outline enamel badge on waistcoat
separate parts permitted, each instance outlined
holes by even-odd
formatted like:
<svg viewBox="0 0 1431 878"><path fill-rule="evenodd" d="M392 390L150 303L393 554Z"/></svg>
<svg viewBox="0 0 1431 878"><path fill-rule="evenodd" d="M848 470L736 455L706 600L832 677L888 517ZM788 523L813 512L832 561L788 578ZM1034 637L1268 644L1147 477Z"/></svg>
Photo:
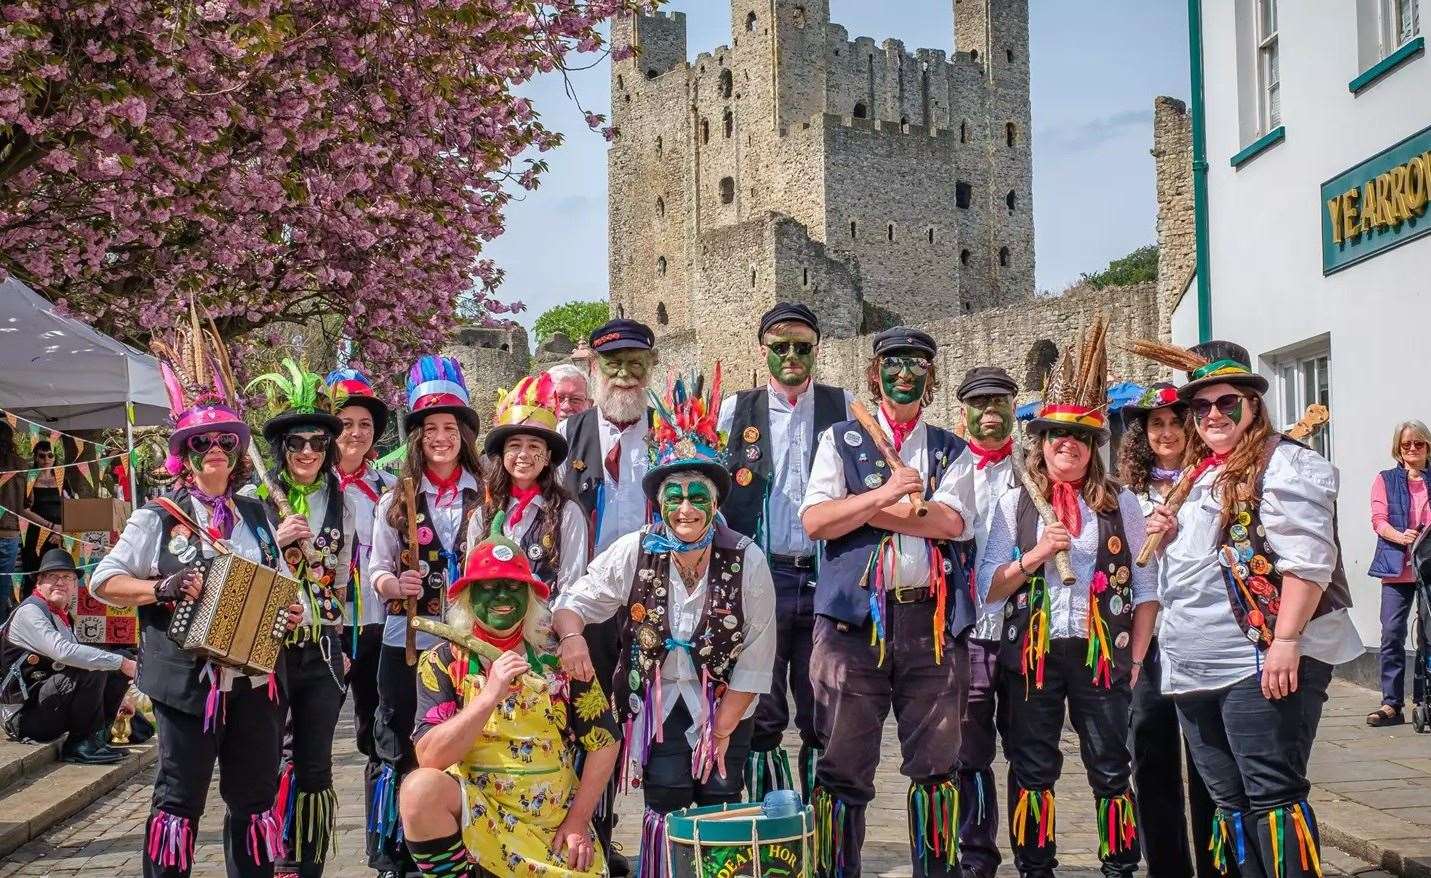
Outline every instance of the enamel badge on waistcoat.
<svg viewBox="0 0 1431 878"><path fill-rule="evenodd" d="M443 597L449 582L449 573L454 581L460 573L460 545L455 545L451 551L444 549L429 511L427 493L423 492L418 495L416 504L418 547L418 571L423 575L423 593L416 599L418 615L439 617L443 610ZM473 491L463 491L463 505L461 522L457 531L458 536L465 533L471 516L476 508ZM388 616L405 616L404 602L400 600L389 600L386 605ZM404 547L400 561L405 570L410 566L409 551Z"/></svg>

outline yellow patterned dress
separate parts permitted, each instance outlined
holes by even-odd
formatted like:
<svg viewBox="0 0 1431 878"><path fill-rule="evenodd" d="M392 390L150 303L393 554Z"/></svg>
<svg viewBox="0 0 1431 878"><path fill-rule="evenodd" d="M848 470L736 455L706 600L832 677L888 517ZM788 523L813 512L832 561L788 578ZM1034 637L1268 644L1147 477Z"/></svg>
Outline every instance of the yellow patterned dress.
<svg viewBox="0 0 1431 878"><path fill-rule="evenodd" d="M538 662L528 657L545 682L526 680L497 705L484 730L461 762L447 771L461 782L465 814L463 836L467 847L483 868L499 876L554 876L558 878L605 875L608 870L598 844L590 871L579 872L566 866L565 855L552 853L553 840L579 785L574 762L579 751L594 751L615 743L617 728L599 684L570 681L554 669L554 663ZM435 726L451 718L485 685L485 665L447 642L421 655L414 742Z"/></svg>

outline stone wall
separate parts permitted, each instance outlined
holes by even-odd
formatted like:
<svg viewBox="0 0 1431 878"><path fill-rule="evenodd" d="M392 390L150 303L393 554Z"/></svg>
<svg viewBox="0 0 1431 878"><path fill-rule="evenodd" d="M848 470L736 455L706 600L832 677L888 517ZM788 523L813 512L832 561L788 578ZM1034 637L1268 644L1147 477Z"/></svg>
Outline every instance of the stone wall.
<svg viewBox="0 0 1431 878"><path fill-rule="evenodd" d="M530 372L532 366L526 331L519 324L499 327L464 325L456 330L451 341L440 353L458 360L467 383L472 407L477 410L484 433L492 422L498 389L509 389Z"/></svg>
<svg viewBox="0 0 1431 878"><path fill-rule="evenodd" d="M1179 299L1196 272L1196 249L1191 162L1191 121L1184 103L1168 96L1155 99L1153 155L1156 167L1158 209L1157 238L1159 247L1158 282L1158 305L1163 318L1160 337L1170 341L1168 324Z"/></svg>

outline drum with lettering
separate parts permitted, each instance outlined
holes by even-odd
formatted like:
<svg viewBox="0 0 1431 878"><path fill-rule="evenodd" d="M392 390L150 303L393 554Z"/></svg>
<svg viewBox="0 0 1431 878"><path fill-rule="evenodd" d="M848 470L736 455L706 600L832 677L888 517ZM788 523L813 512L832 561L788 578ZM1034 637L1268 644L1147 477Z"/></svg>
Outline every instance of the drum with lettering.
<svg viewBox="0 0 1431 878"><path fill-rule="evenodd" d="M760 803L737 803L690 808L674 812L666 816L666 863L670 878L811 878L814 873L814 819L812 810L807 807L790 816L770 818L763 817Z"/></svg>

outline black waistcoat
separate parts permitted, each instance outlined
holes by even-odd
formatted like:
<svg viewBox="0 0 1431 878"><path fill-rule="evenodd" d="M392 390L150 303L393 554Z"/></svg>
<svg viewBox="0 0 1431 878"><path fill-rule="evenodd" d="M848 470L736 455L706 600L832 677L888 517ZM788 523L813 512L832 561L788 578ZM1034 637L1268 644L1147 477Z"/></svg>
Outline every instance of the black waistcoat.
<svg viewBox="0 0 1431 878"><path fill-rule="evenodd" d="M316 527L310 526L314 533L312 543L314 554L312 559L307 558L297 544L283 548L283 557L307 594L305 601L313 608L324 626L341 626L343 621L343 603L336 595L334 585L339 557L345 544L354 535L343 532L344 497L337 478L325 473L326 483L322 489L326 495L326 507L323 521ZM276 505L270 501L271 512L277 516Z"/></svg>
<svg viewBox="0 0 1431 878"><path fill-rule="evenodd" d="M10 623L20 606L31 604L39 607L49 615L55 615L38 593L33 593L16 606L0 631L0 673L5 674L0 689L11 700L6 703L19 703L18 696L23 695L24 704L32 704L38 687L47 679L64 669L65 665L52 658L25 649L9 641Z"/></svg>
<svg viewBox="0 0 1431 878"><path fill-rule="evenodd" d="M423 593L417 600L417 615L440 618L443 612L448 579L448 559L442 556L445 549L428 512L427 493L423 490L416 499L419 571L424 574ZM479 507L477 491L465 488L462 492L462 516L451 548L445 551L456 553L457 567L461 569L463 543L472 516ZM387 616L405 616L405 602L400 599L386 601ZM404 545L401 554L402 569L409 569L408 550L406 546L406 529L398 534Z"/></svg>

